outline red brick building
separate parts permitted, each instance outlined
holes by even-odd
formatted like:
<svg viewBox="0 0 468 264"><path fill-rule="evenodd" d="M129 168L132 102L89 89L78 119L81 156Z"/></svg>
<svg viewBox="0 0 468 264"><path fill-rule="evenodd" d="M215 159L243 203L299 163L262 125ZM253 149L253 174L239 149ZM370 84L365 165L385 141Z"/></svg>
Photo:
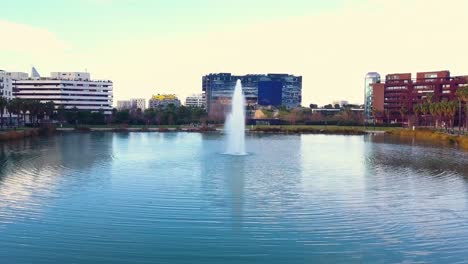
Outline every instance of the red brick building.
<svg viewBox="0 0 468 264"><path fill-rule="evenodd" d="M435 72L420 72L416 74L416 79L412 79L411 73L399 73L386 75L385 84L378 83L373 85L374 93L374 109L381 113L377 120L381 122L396 123L403 123L407 122L407 117L413 114L413 106L420 103L431 93L433 97L433 102L439 102L445 100L457 100L456 93L457 89L468 84L468 76L463 76L451 77L449 71L439 71Z"/></svg>

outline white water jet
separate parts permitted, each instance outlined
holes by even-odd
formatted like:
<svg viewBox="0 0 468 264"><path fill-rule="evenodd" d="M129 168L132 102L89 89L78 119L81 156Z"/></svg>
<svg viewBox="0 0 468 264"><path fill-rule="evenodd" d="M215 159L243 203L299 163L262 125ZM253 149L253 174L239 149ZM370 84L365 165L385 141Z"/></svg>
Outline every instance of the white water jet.
<svg viewBox="0 0 468 264"><path fill-rule="evenodd" d="M231 102L231 112L227 116L224 129L227 135L226 142L226 154L233 155L247 155L245 148L245 100L242 88L241 80L237 80Z"/></svg>

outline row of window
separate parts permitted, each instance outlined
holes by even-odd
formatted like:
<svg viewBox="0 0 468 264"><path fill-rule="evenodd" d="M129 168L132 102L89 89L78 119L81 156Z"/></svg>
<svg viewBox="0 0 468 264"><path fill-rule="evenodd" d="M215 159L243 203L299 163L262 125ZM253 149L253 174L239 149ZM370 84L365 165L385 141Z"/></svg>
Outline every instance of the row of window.
<svg viewBox="0 0 468 264"><path fill-rule="evenodd" d="M69 91L88 92L93 92L106 93L113 92L110 90L92 90L78 89L60 88L39 88L41 89L33 88L25 88L21 87L21 88L16 87L15 90L18 91Z"/></svg>
<svg viewBox="0 0 468 264"><path fill-rule="evenodd" d="M89 94L75 94L59 93L61 94L53 93L21 93L15 92L15 95L18 96L69 96L88 97L100 97L111 98L112 96L105 94L95 94L97 95Z"/></svg>
<svg viewBox="0 0 468 264"><path fill-rule="evenodd" d="M98 87L107 88L113 85L105 85L87 84L83 84L65 83L24 83L16 81L17 82L13 82L18 86L20 85L27 86L32 86L36 87L47 86L57 86L55 87L62 86L69 86L88 87Z"/></svg>

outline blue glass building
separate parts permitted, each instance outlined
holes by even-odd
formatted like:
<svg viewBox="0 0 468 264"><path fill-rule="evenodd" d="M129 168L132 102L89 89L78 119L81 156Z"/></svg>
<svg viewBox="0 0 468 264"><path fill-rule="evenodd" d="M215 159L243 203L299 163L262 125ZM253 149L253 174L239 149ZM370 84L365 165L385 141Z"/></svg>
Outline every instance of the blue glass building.
<svg viewBox="0 0 468 264"><path fill-rule="evenodd" d="M302 97L302 76L296 76L288 74L251 74L239 76L228 73L219 73L215 74L209 74L202 77L202 89L205 94L208 114L213 111L220 112L225 111L230 104L231 96L235 87L236 82L239 78L242 83L244 94L246 98L246 102L248 106L260 105L265 106L269 105L276 106L284 106L288 108L293 108L301 105Z"/></svg>
<svg viewBox="0 0 468 264"><path fill-rule="evenodd" d="M282 104L282 94L283 86L282 82L278 81L274 81L270 80L271 81L260 81L258 84L258 104L264 106L281 106Z"/></svg>

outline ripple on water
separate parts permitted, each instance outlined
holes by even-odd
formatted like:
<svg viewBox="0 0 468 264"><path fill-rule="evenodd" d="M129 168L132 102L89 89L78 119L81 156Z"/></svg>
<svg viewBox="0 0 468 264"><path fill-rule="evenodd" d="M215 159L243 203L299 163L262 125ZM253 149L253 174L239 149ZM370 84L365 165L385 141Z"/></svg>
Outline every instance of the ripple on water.
<svg viewBox="0 0 468 264"><path fill-rule="evenodd" d="M102 263L152 263L156 262L209 263L287 263L322 262L339 263L416 262L463 262L467 257L468 222L467 197L467 157L450 149L436 150L414 146L369 143L360 138L325 137L321 136L247 137L250 155L245 157L231 157L220 154L222 142L219 136L143 134L110 134L106 135L84 134L65 136L8 148L0 159L0 254L10 263L47 262Z"/></svg>

